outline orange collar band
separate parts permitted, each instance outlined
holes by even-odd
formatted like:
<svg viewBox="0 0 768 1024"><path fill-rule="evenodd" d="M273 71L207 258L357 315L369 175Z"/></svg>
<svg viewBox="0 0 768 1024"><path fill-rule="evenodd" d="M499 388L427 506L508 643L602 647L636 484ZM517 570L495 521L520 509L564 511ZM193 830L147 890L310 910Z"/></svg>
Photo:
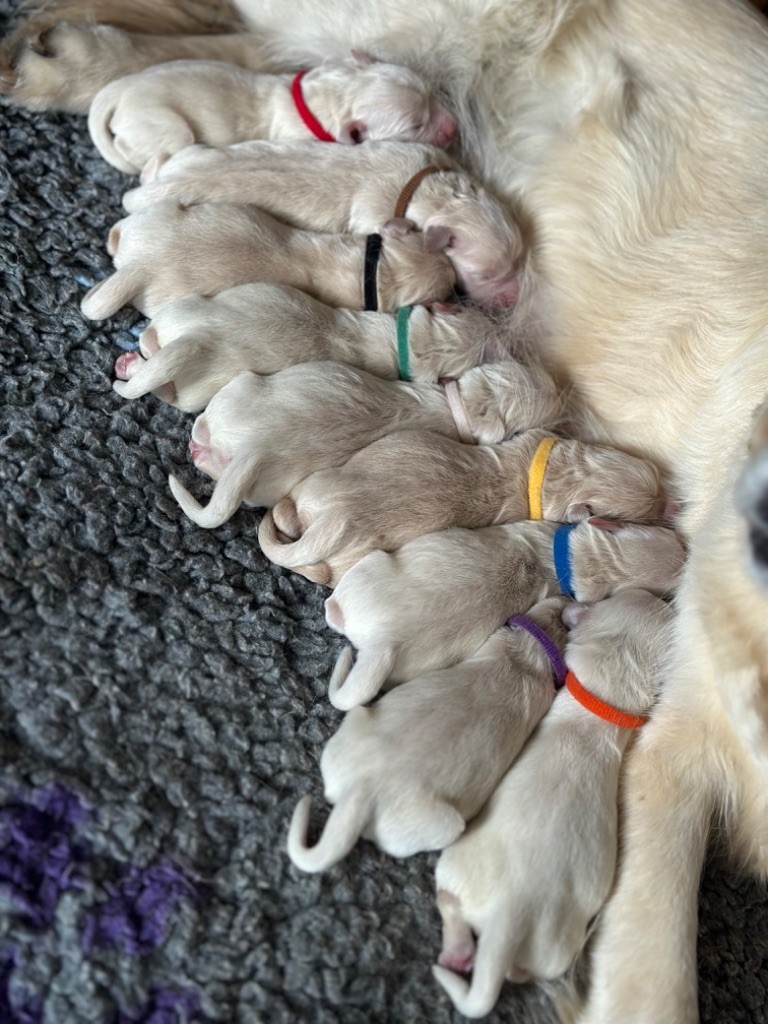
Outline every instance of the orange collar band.
<svg viewBox="0 0 768 1024"><path fill-rule="evenodd" d="M634 715L620 710L606 703L584 688L572 671L570 669L566 676L565 686L576 701L593 714L611 724L621 728L632 730L642 727L647 721L647 716Z"/></svg>

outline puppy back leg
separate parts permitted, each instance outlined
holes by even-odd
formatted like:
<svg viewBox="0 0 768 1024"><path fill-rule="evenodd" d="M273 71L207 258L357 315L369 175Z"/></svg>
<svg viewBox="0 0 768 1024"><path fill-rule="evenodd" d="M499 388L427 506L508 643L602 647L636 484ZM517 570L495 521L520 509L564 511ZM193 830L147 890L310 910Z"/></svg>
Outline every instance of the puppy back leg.
<svg viewBox="0 0 768 1024"><path fill-rule="evenodd" d="M382 686L389 676L395 663L395 651L391 644L381 643L361 649L353 663L352 648L346 648L337 662L329 684L329 698L334 707L346 711L372 700L379 692Z"/></svg>
<svg viewBox="0 0 768 1024"><path fill-rule="evenodd" d="M629 756L623 792L625 823L617 886L601 917L591 957L591 984L586 1013L579 1019L588 1024L694 1024L698 1021L696 954L697 918L697 893L714 802L714 779L704 751L714 743L700 723L685 722L671 727L662 714L650 721Z"/></svg>
<svg viewBox="0 0 768 1024"><path fill-rule="evenodd" d="M202 375L206 368L200 365L200 358L202 346L198 338L182 336L170 343L144 362L128 380L116 380L113 384L114 390L123 398L134 399L173 384L183 371L192 365L199 367ZM164 394L159 396L175 405L175 388L171 388L174 396L166 398ZM188 408L184 411L198 411Z"/></svg>
<svg viewBox="0 0 768 1024"><path fill-rule="evenodd" d="M497 1001L506 976L511 967L514 948L514 914L509 904L501 903L491 914L479 937L471 985L463 978L442 966L433 966L433 972L437 980L448 994L457 1010L464 1015L472 1019L483 1017L490 1013Z"/></svg>

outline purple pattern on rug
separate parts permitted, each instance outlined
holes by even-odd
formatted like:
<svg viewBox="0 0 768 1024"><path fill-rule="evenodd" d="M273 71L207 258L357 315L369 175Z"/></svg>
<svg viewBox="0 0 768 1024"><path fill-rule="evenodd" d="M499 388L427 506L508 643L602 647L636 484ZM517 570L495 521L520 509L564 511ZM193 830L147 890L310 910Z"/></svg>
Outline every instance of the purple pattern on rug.
<svg viewBox="0 0 768 1024"><path fill-rule="evenodd" d="M115 1024L187 1024L197 1019L200 1012L200 1001L198 995L193 990L168 988L156 991L150 994L149 1002L139 1017L130 1016L120 1012L116 1019Z"/></svg>
<svg viewBox="0 0 768 1024"><path fill-rule="evenodd" d="M88 813L75 795L61 786L55 785L32 792L30 799L14 798L0 808L0 892L8 894L32 926L39 929L51 924L61 893L79 885L78 866L88 855L87 845L73 841L73 828L88 818Z"/></svg>
<svg viewBox="0 0 768 1024"><path fill-rule="evenodd" d="M196 897L196 889L178 867L168 860L156 861L143 870L131 866L124 877L116 883L106 883L104 887L109 898L87 915L83 928L82 947L86 953L94 947L117 946L126 953L143 955L158 947L165 941L168 920L179 901Z"/></svg>
<svg viewBox="0 0 768 1024"><path fill-rule="evenodd" d="M11 995L11 979L12 973L17 964L13 954L6 953L0 960L0 1023L5 1024L41 1024L43 1019L42 1012L42 1005L41 1000L27 997L20 1006L18 999L14 1002Z"/></svg>

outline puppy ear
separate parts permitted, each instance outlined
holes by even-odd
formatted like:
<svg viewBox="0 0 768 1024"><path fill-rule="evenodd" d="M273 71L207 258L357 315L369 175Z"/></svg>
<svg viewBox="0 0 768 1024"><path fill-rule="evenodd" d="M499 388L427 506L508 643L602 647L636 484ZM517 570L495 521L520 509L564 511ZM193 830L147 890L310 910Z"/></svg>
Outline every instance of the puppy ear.
<svg viewBox="0 0 768 1024"><path fill-rule="evenodd" d="M572 523L590 519L592 511L587 504L579 503L581 504L573 504L568 507L566 511L566 522Z"/></svg>
<svg viewBox="0 0 768 1024"><path fill-rule="evenodd" d="M434 253L447 250L455 245L456 239L450 228L446 226L434 225L427 228L425 235L425 248L427 252Z"/></svg>
<svg viewBox="0 0 768 1024"><path fill-rule="evenodd" d="M368 133L367 125L360 120L354 120L343 125L337 138L337 142L348 145L356 145L366 141Z"/></svg>
<svg viewBox="0 0 768 1024"><path fill-rule="evenodd" d="M350 52L353 58L362 66L368 66L377 62L377 58L365 51L353 48Z"/></svg>
<svg viewBox="0 0 768 1024"><path fill-rule="evenodd" d="M406 218L392 218L383 225L380 231L381 235L385 237L394 238L403 237L415 231L417 225L412 221Z"/></svg>
<svg viewBox="0 0 768 1024"><path fill-rule="evenodd" d="M593 516L587 520L589 525L601 530L612 533L619 532L627 527L626 523Z"/></svg>
<svg viewBox="0 0 768 1024"><path fill-rule="evenodd" d="M561 616L562 621L566 627L570 630L576 627L584 618L590 609L588 605L580 603L567 603L563 609Z"/></svg>

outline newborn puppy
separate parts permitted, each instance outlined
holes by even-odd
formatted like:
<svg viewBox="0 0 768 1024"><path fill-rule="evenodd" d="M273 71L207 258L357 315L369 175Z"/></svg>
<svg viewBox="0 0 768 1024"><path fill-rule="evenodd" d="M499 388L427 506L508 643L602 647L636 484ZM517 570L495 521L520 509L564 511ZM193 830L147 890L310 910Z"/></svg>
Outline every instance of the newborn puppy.
<svg viewBox="0 0 768 1024"><path fill-rule="evenodd" d="M539 641L523 628L504 626L493 634L476 654L462 663L400 686L369 709L354 708L322 752L321 766L327 801L335 805L318 844L308 849L306 842L311 797L303 798L296 807L289 832L288 853L295 865L306 871L324 871L347 855L362 834L393 856L404 857L426 850L440 849L459 838L467 821L476 815L551 704L554 694L552 662ZM565 601L555 598L538 603L528 615L559 649L565 634L560 617ZM553 654L562 685L565 664Z"/></svg>
<svg viewBox="0 0 768 1024"><path fill-rule="evenodd" d="M443 918L443 949L435 975L461 1013L469 1018L484 1017L495 1005L504 980L554 979L564 973L584 944L589 923L600 910L613 882L617 848L618 779L622 756L632 733L632 718L646 715L655 697L659 662L665 651L673 610L643 590L627 590L589 609L572 606L565 610L566 621L574 625L566 653L568 667L587 691L615 709L628 713L621 728L587 709L566 689L560 692L538 730L468 831L440 857L436 871L438 905ZM447 967L465 971L475 961L471 986ZM480 936L475 955L473 934Z"/></svg>
<svg viewBox="0 0 768 1024"><path fill-rule="evenodd" d="M663 520L667 508L657 470L649 463L613 449L572 440L557 439L545 460L543 481L534 497L541 508L533 511L528 504L534 455L546 453L547 433L535 429L493 446L469 446L434 433L403 431L385 437L356 453L344 466L318 472L306 478L260 522L259 539L262 550L273 562L298 571L313 580L333 587L350 567L376 548L389 552L422 535L454 527L477 528L535 518L570 523L593 515L643 522Z"/></svg>
<svg viewBox="0 0 768 1024"><path fill-rule="evenodd" d="M137 398L151 391L187 412L204 408L220 388L246 369L266 376L301 362L328 360L354 365L384 379L397 379L399 364L405 359L411 380L433 382L440 378L457 376L486 359L503 358L507 355L503 330L478 310L441 304L414 307L410 315L400 313L401 327L405 318L406 348L402 359L398 359L398 326L393 315L332 308L295 289L278 285L255 283L233 288L210 298L192 295L162 307L140 338L140 351L121 355L116 362L114 389L125 398Z"/></svg>
<svg viewBox="0 0 768 1024"><path fill-rule="evenodd" d="M476 301L493 306L506 306L518 298L525 249L519 225L509 210L444 153L432 147L410 144L376 143L354 148L251 142L219 150L195 147L182 151L164 165L156 179L124 195L124 204L129 213L170 197L185 206L206 202L252 203L297 228L333 232L371 233L393 217L406 217L426 234L428 247L445 251L454 265L460 285ZM414 176L430 166L434 171L419 181Z"/></svg>
<svg viewBox="0 0 768 1024"><path fill-rule="evenodd" d="M216 147L251 139L339 141L351 145L371 139L399 139L448 145L457 131L454 120L441 108L423 80L410 69L354 55L345 61L330 61L299 76L261 74L218 61L182 60L159 64L109 83L96 94L90 109L88 124L91 136L104 159L127 173L138 173L154 157L157 165L174 153L197 142ZM310 110L309 118L301 115L304 104Z"/></svg>
<svg viewBox="0 0 768 1024"><path fill-rule="evenodd" d="M151 317L163 306L191 294L213 295L234 286L257 280L294 286L333 306L390 311L403 306L448 298L456 281L451 263L443 253L427 251L424 235L414 232L408 222L392 220L375 236L317 234L293 229L254 207L221 204L196 206L185 210L170 200L123 219L109 233L108 248L118 272L91 288L80 305L85 317L104 320L129 302ZM372 241L378 238L382 250L372 265L368 252Z"/></svg>
<svg viewBox="0 0 768 1024"><path fill-rule="evenodd" d="M344 711L373 699L386 681L398 683L466 659L511 615L524 613L538 601L560 592L560 571L555 562L555 533L562 537L563 529L545 522L529 522L473 530L453 529L420 537L390 554L378 550L369 554L343 576L333 596L326 601L327 625L346 635L358 652L353 665L350 648L343 650L334 669L329 692L334 705ZM570 587L577 601L596 602L621 589L639 586L661 596L674 590L684 563L684 548L673 531L654 527L622 525L595 518L571 528L569 538Z"/></svg>
<svg viewBox="0 0 768 1024"><path fill-rule="evenodd" d="M343 464L352 454L389 432L418 426L456 438L461 430L469 430L469 441L492 442L556 417L560 402L552 381L544 371L511 362L474 367L449 385L386 382L355 368L329 362L298 364L266 378L247 372L240 374L215 395L205 412L194 421L190 448L196 467L218 481L208 506L203 509L173 475L170 479L171 489L185 513L199 525L212 529L229 519L244 500L255 506L272 506L311 472ZM449 405L450 387L459 408Z"/></svg>

